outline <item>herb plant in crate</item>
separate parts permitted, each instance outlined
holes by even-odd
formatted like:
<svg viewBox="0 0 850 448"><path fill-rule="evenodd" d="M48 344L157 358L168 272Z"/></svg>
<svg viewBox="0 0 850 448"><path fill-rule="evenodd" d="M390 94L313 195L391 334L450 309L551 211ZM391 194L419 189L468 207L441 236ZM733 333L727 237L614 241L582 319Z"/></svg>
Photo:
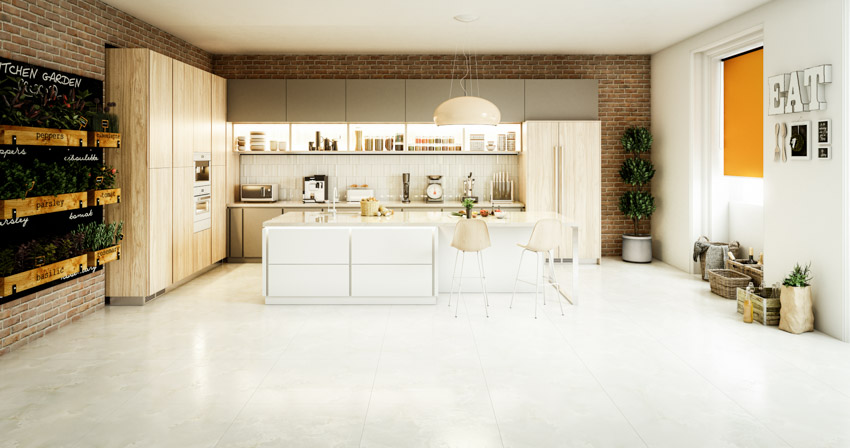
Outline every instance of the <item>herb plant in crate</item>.
<svg viewBox="0 0 850 448"><path fill-rule="evenodd" d="M73 232L67 234L54 237L34 239L16 247L2 250L0 254L4 259L0 264L0 296L6 296L47 283L78 272L87 267L84 244L84 235ZM13 261L8 262L7 257Z"/></svg>
<svg viewBox="0 0 850 448"><path fill-rule="evenodd" d="M642 127L631 127L625 131L621 139L621 143L625 152L631 156L624 161L619 172L623 181L629 185L629 189L620 197L619 206L620 211L633 223L635 233L622 235L622 260L629 262L647 263L652 261L652 243L651 234L639 234L639 222L643 219L649 219L656 209L654 198L646 188L655 174L655 170L650 160L640 157L650 150L653 138L649 130Z"/></svg>
<svg viewBox="0 0 850 448"><path fill-rule="evenodd" d="M87 253L88 266L100 266L104 264L115 260L120 259L120 241L123 237L123 221L110 223L92 222L80 225L75 233L84 236L84 246Z"/></svg>
<svg viewBox="0 0 850 448"><path fill-rule="evenodd" d="M784 280L781 288L780 303L781 303L779 329L795 334L813 331L814 318L811 285L812 278L809 264L802 268L798 263L792 271Z"/></svg>
<svg viewBox="0 0 850 448"><path fill-rule="evenodd" d="M45 163L35 159L29 167L10 160L3 162L0 166L8 175L0 181L0 220L82 208L87 207L87 196L86 192L87 182L82 174L84 165L76 162L55 163Z"/></svg>
<svg viewBox="0 0 850 448"><path fill-rule="evenodd" d="M120 202L121 189L115 187L118 171L114 167L104 166L90 168L85 174L88 184L87 188L88 192L88 205L105 205Z"/></svg>

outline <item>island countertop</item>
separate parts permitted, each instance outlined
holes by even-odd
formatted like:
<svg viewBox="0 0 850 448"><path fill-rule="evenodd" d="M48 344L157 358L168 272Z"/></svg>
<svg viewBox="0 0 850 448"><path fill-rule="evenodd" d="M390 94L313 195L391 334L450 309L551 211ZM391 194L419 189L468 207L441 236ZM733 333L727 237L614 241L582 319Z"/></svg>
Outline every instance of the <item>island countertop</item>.
<svg viewBox="0 0 850 448"><path fill-rule="evenodd" d="M397 212L388 217L363 217L360 213L344 212L340 211L334 214L327 212L287 212L263 223L263 227L312 226L407 226L452 226L465 217L453 216L450 212L423 211ZM491 216L484 218L473 218L485 221L488 226L499 227L531 227L538 221L542 219L559 219L565 226L578 227L577 223L559 214L552 212L507 212L507 216L502 219Z"/></svg>

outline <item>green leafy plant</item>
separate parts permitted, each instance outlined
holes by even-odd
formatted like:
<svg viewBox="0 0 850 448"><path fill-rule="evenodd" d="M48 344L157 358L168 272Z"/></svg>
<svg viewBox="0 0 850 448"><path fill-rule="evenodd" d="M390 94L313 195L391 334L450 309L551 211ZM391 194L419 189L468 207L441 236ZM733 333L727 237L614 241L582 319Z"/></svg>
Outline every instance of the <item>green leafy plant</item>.
<svg viewBox="0 0 850 448"><path fill-rule="evenodd" d="M74 233L83 236L83 246L86 251L96 251L110 247L118 244L122 237L123 225L123 220L118 222L108 223L92 222L78 226Z"/></svg>
<svg viewBox="0 0 850 448"><path fill-rule="evenodd" d="M84 242L84 235L71 232L70 233L54 237L37 239L26 242L15 249L7 249L1 252L3 260L0 264L0 272L5 276L33 269L37 267L76 257L85 253ZM14 254L9 257L9 253Z"/></svg>
<svg viewBox="0 0 850 448"><path fill-rule="evenodd" d="M33 162L33 172L37 174L34 185L28 196L32 197L37 196L55 196L61 194L83 191L86 189L87 184L86 180L81 177L81 168L80 164L74 162L68 163L44 163L36 159Z"/></svg>
<svg viewBox="0 0 850 448"><path fill-rule="evenodd" d="M0 177L0 200L17 199L24 199L29 190L33 188L35 180L35 176L32 169L10 160L0 160L0 173L2 173L2 177Z"/></svg>
<svg viewBox="0 0 850 448"><path fill-rule="evenodd" d="M87 166L84 168L85 174L86 190L102 190L115 188L117 173L117 169L106 165L98 167L94 166Z"/></svg>
<svg viewBox="0 0 850 448"><path fill-rule="evenodd" d="M0 277L5 277L10 275L14 272L15 262L15 252L12 248L8 247L6 248L0 249Z"/></svg>
<svg viewBox="0 0 850 448"><path fill-rule="evenodd" d="M103 107L99 107L100 103L99 99L95 99L94 102L95 106L87 112L86 119L88 120L87 129L91 131L104 132L110 132L115 133L119 132L119 120L118 116L110 111L116 104L113 102L106 103ZM105 130L102 126L105 119L108 125Z"/></svg>
<svg viewBox="0 0 850 448"><path fill-rule="evenodd" d="M793 287L804 287L810 285L812 278L810 267L810 263L803 267L798 264L796 264L792 271L783 281L783 285Z"/></svg>
<svg viewBox="0 0 850 448"><path fill-rule="evenodd" d="M620 197L619 206L620 211L633 222L635 236L639 231L639 221L643 219L649 219L656 209L654 198L645 188L654 176L655 170L651 161L641 158L641 154L647 153L651 148L653 138L649 130L642 127L630 127L624 133L621 139L621 144L626 153L632 156L624 161L619 173L623 181L631 187Z"/></svg>
<svg viewBox="0 0 850 448"><path fill-rule="evenodd" d="M30 85L23 79L13 76L8 76L0 80L0 124L68 129L80 129L85 123L85 115L87 111L94 107L95 103L86 99L92 95L87 91L78 91L72 89L66 94L59 94L57 88L37 85Z"/></svg>
<svg viewBox="0 0 850 448"><path fill-rule="evenodd" d="M474 199L470 198L464 198L461 203L463 207L467 210L469 210L473 208L475 203Z"/></svg>

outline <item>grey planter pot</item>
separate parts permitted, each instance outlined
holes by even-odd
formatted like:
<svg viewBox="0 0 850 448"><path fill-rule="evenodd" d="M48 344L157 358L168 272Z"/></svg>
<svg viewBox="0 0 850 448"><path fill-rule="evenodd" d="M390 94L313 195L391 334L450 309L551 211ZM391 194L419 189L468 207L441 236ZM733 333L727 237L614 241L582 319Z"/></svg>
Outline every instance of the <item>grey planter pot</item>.
<svg viewBox="0 0 850 448"><path fill-rule="evenodd" d="M640 263L648 263L652 261L652 239L651 235L632 235L622 234L622 259L627 262Z"/></svg>

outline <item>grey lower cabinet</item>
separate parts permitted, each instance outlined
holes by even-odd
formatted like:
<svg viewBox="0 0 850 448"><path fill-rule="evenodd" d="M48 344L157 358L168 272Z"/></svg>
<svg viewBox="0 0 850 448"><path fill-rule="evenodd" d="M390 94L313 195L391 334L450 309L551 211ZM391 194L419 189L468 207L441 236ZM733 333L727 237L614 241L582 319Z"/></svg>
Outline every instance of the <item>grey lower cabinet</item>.
<svg viewBox="0 0 850 448"><path fill-rule="evenodd" d="M230 228L229 237L229 258L262 258L262 222L275 218L283 213L283 208L263 208L231 207L229 211Z"/></svg>

